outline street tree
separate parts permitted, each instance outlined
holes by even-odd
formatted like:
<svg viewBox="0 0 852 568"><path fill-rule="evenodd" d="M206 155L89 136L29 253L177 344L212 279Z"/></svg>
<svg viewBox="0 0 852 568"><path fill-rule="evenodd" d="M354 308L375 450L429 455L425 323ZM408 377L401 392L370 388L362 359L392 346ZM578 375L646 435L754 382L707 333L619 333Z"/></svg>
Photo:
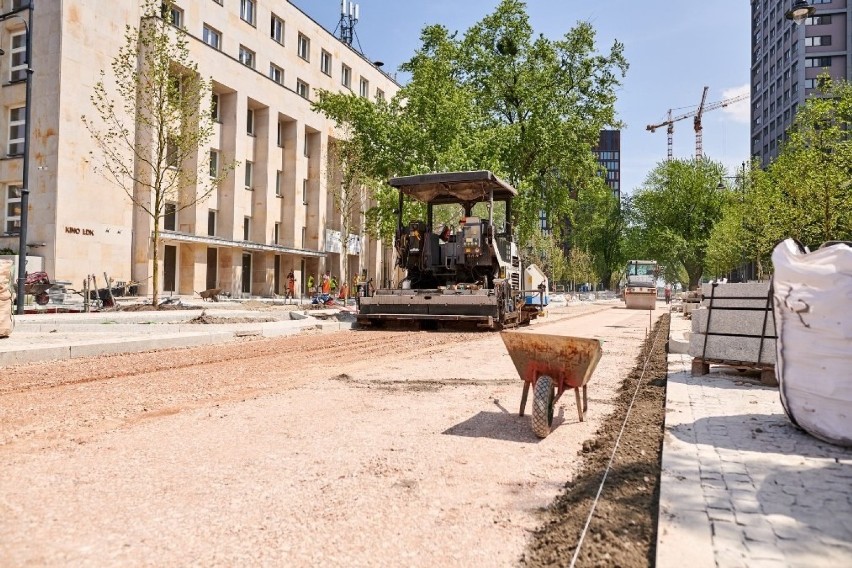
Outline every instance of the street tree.
<svg viewBox="0 0 852 568"><path fill-rule="evenodd" d="M774 247L784 237L783 218L789 214L779 187L775 184L769 171L760 168L754 163L751 168L743 172L743 177L735 187L725 188L729 196L723 207L722 217L713 229L708 247L707 266L715 270L717 274L726 273L747 262L754 262L757 279L763 279L769 266L769 258Z"/></svg>
<svg viewBox="0 0 852 568"><path fill-rule="evenodd" d="M358 230L357 238L363 245L364 227L363 219L370 190L378 184L366 172L364 165L365 159L357 142L344 134L344 138L332 138L329 144L329 163L331 167L328 173L328 185L335 209L340 217L341 229L341 247L339 272L342 276L341 288L348 299L352 277L349 267L348 256L352 244L350 240L357 227Z"/></svg>
<svg viewBox="0 0 852 568"><path fill-rule="evenodd" d="M823 96L810 98L798 109L795 121L788 133L788 139L777 159L769 167L770 177L778 189L786 207L782 211L785 215L779 217L783 233L813 247L830 240L852 240L852 142L849 133L852 123L852 85L845 81L833 81L826 75L819 77L817 87Z"/></svg>
<svg viewBox="0 0 852 568"><path fill-rule="evenodd" d="M691 289L698 285L704 272L706 258L711 232L722 215L723 206L729 197L727 192L717 190L718 181L724 170L723 165L705 158L700 160L671 160L659 163L647 177L642 187L632 196L629 220L631 224L631 237L633 253L659 262L675 275L681 266L688 275L688 285Z"/></svg>
<svg viewBox="0 0 852 568"><path fill-rule="evenodd" d="M550 225L556 227L571 211L572 201L593 182L598 168L592 149L597 143L601 128L620 125L615 116L616 89L628 68L621 43L615 41L607 54L597 52L595 30L589 22L580 22L556 41L533 33L524 2L518 0L502 0L493 12L469 29L462 40L460 65L463 82L471 88L484 117L486 130L496 131L501 166L509 180L520 189L515 222L521 242L539 229L541 214L545 215Z"/></svg>
<svg viewBox="0 0 852 568"><path fill-rule="evenodd" d="M489 169L513 184L521 192L513 209L513 225L522 242L538 230L542 212L556 225L571 211L571 203L596 175L598 165L591 150L604 126L618 126L614 110L615 92L627 68L621 43L615 42L607 54L597 53L594 28L588 23L580 23L557 41L534 35L523 2L518 0L502 0L494 11L459 37L442 26L426 26L421 35L421 48L400 68L412 78L387 105L375 104L368 110L352 96L322 91L313 107L338 123L350 123L353 135L362 139L377 178L439 171ZM386 191L377 195L377 209L371 216L384 226L398 205Z"/></svg>
<svg viewBox="0 0 852 568"><path fill-rule="evenodd" d="M158 305L159 289L159 250L161 242L161 223L171 202L177 212L207 198L221 180L232 171L237 163L222 160L212 172L209 153L204 150L213 134L213 120L211 110L211 81L202 77L190 55L186 35L171 25L171 1L143 0L141 7L143 16L139 27L126 26L125 42L112 62L110 75L103 69L90 97L96 116L83 115L82 120L94 141L97 152L91 152L94 169L108 181L125 192L137 210L150 217L153 227L151 244L153 265L151 286L154 306Z"/></svg>
<svg viewBox="0 0 852 568"><path fill-rule="evenodd" d="M590 185L588 189L580 194L570 218L570 226L567 239L571 247L580 247L589 254L599 281L609 288L613 285L613 276L620 274L626 260L624 246L625 218L619 198L613 195L611 189L601 180L599 186Z"/></svg>
<svg viewBox="0 0 852 568"><path fill-rule="evenodd" d="M546 275L551 283L563 281L569 278L569 272L568 261L559 242L551 234L539 232L532 235L519 250L522 263L525 267L534 264Z"/></svg>
<svg viewBox="0 0 852 568"><path fill-rule="evenodd" d="M852 239L852 162L852 145L848 133L852 125L852 87L847 81L834 81L823 75L817 85L823 96L809 98L799 110L778 157L763 170L755 164L747 171L743 182L731 191L732 198L725 206L722 218L714 230L708 252L710 266L724 272L746 261L754 262L760 279L770 270L769 258L775 245L784 238L792 237L813 248L826 241Z"/></svg>

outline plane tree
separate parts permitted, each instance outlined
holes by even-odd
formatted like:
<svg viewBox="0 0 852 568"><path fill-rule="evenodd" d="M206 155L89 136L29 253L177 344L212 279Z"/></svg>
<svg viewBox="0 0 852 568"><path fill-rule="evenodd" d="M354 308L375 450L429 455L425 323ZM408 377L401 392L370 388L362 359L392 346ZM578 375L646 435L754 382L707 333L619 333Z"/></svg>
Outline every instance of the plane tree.
<svg viewBox="0 0 852 568"><path fill-rule="evenodd" d="M704 272L711 232L722 216L723 207L729 198L728 192L717 190L718 182L724 170L723 164L706 159L671 160L659 163L648 175L642 187L632 195L629 219L633 253L658 261L675 275L682 266L688 277L687 285L691 289L698 285Z"/></svg>
<svg viewBox="0 0 852 568"><path fill-rule="evenodd" d="M378 178L438 171L488 169L507 179L520 191L511 219L522 243L539 228L542 213L556 225L573 210L573 201L599 171L592 150L603 127L618 126L614 111L615 92L627 68L622 45L616 41L607 53L597 53L594 28L582 21L557 40L534 36L523 1L502 0L494 11L460 36L439 25L426 26L421 35L421 47L400 69L411 77L390 102L369 101L347 94L321 91L313 107L341 125L348 125L370 162L371 174ZM374 194L376 204L367 217L385 238L392 233L393 212L398 205L386 188Z"/></svg>

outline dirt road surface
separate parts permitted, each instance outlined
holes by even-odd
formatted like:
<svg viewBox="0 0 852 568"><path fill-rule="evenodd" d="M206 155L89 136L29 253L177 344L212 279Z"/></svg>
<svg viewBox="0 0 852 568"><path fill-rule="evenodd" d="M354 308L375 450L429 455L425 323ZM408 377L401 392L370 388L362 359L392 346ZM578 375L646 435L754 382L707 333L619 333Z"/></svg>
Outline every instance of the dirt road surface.
<svg viewBox="0 0 852 568"><path fill-rule="evenodd" d="M649 324L649 314L606 304L558 310L528 331L601 338L605 352L589 384L589 413L581 424L570 392L559 401L552 434L541 441L530 431L529 416L517 417L522 385L498 334L362 331L299 336L229 345L0 369L0 565L147 565L432 566L515 566L548 505L577 470L578 452L610 411L617 387L633 366Z"/></svg>

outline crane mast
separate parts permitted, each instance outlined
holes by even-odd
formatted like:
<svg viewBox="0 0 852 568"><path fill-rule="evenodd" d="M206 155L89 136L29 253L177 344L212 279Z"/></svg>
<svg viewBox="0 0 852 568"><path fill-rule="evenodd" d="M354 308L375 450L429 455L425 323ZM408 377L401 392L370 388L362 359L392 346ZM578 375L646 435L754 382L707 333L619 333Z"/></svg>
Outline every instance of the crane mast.
<svg viewBox="0 0 852 568"><path fill-rule="evenodd" d="M702 95L701 102L697 108L688 112L674 116L672 108L667 111L666 120L656 124L648 124L645 129L653 133L659 128L666 125L667 139L667 160L673 160L673 141L674 123L684 119L692 117L696 137L695 154L696 159L701 159L703 156L703 133L702 118L704 113L747 99L750 95L747 93L719 101L707 104L705 103L709 87L705 86Z"/></svg>

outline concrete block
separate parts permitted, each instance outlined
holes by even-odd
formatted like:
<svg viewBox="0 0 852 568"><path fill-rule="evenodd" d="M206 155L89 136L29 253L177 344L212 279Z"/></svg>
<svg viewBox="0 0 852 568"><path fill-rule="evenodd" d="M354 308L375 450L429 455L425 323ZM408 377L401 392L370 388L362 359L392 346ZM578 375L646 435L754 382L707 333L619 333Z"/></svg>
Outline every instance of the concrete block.
<svg viewBox="0 0 852 568"><path fill-rule="evenodd" d="M704 350L704 341L706 336L707 344L705 358L723 360L754 363L758 363L758 353L761 341L759 337L751 338L706 335L699 333L693 333L690 338L689 355L696 357L701 357ZM776 347L774 339L764 339L759 363L766 364L774 364L776 359Z"/></svg>
<svg viewBox="0 0 852 568"><path fill-rule="evenodd" d="M57 360L66 360L70 358L70 354L68 346L35 346L30 348L25 348L0 352L0 367L8 366L18 364Z"/></svg>
<svg viewBox="0 0 852 568"><path fill-rule="evenodd" d="M712 317L708 308L703 307L692 312L692 333L706 333L708 318L710 322L710 331L714 333L734 333L759 336L763 327L763 334L769 336L775 336L774 316L771 310L767 311L762 309L759 311L712 309ZM764 327L764 318L766 322Z"/></svg>
<svg viewBox="0 0 852 568"><path fill-rule="evenodd" d="M668 342L668 353L683 354L688 354L689 344L688 332L679 332L673 331Z"/></svg>
<svg viewBox="0 0 852 568"><path fill-rule="evenodd" d="M720 284L715 287L713 302L713 306L728 307L760 307L765 308L769 289L769 282L754 282L750 283ZM702 289L703 297L702 306L709 306L711 295L713 288L712 284L703 284ZM736 300L718 299L718 297L726 297L749 298ZM771 310L771 302L769 306Z"/></svg>
<svg viewBox="0 0 852 568"><path fill-rule="evenodd" d="M300 320L309 319L312 317L307 314L308 313L296 311L292 311L288 313L291 320Z"/></svg>

